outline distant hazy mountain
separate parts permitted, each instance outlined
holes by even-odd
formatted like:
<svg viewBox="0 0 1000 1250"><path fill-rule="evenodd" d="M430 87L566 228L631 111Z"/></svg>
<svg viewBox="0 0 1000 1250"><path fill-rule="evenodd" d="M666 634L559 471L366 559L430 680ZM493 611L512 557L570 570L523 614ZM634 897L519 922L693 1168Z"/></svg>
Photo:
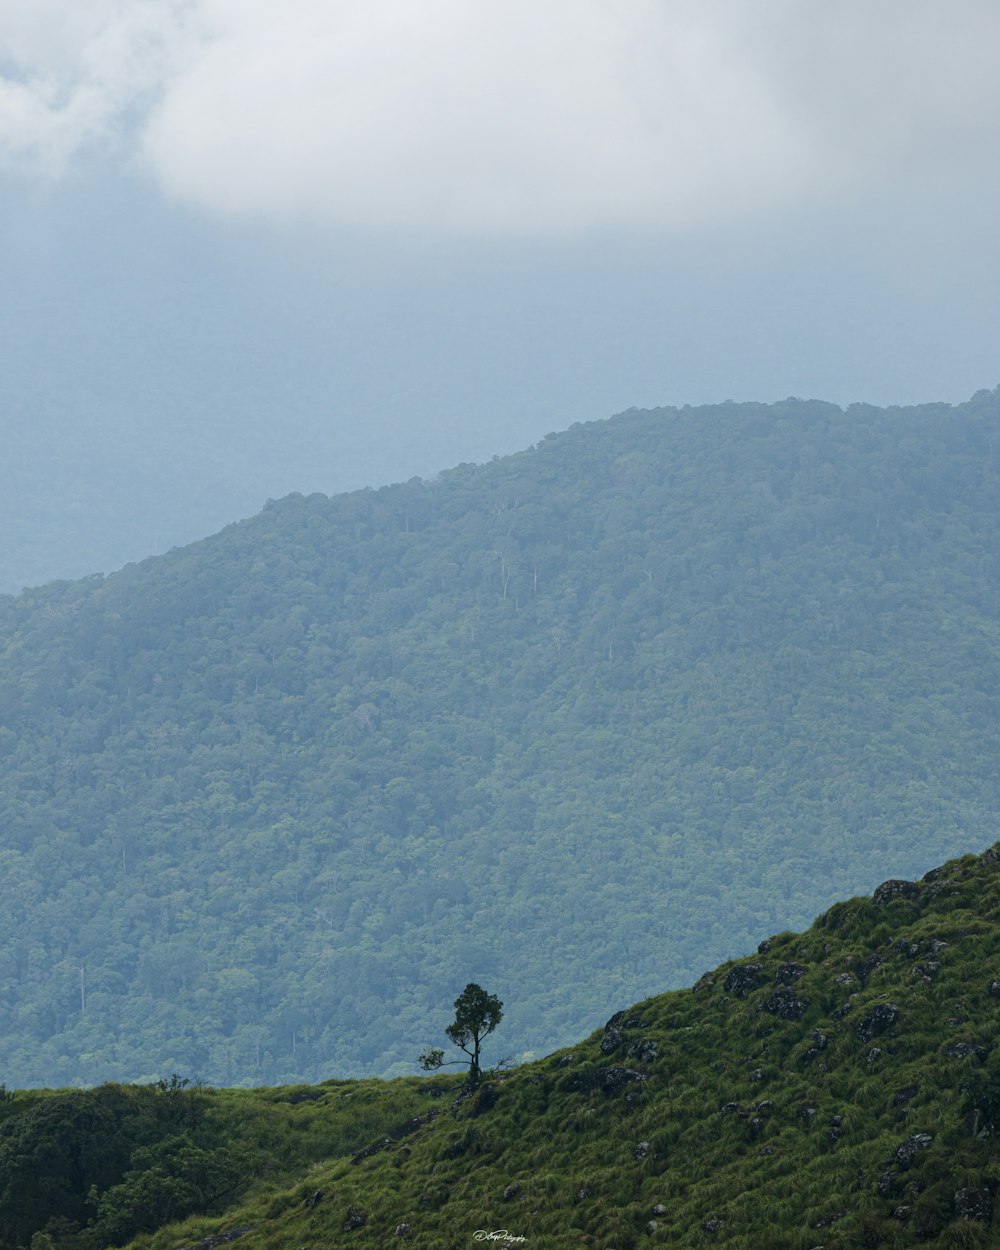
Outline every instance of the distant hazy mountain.
<svg viewBox="0 0 1000 1250"><path fill-rule="evenodd" d="M993 841L1000 798L1000 651L997 646L1000 599L1000 391L962 405L883 410L802 402L630 413L570 430L518 455L375 492L287 498L210 539L106 577L56 585L0 602L0 927L0 1026L6 1083L19 1086L180 1074L232 1085L410 1070L435 1010L471 979L505 999L505 1046L514 1055L567 1043L605 1016L608 1006L693 980L703 968L752 948L761 933L800 924L835 899Z"/></svg>
<svg viewBox="0 0 1000 1250"><path fill-rule="evenodd" d="M1000 843L978 859L970 855L932 870L920 881L888 879L868 897L834 905L804 933L784 933L760 942L755 954L706 974L691 988L623 1007L623 999L606 1005L607 1022L582 1043L512 1071L490 1071L474 1090L459 1076L243 1091L186 1088L176 1079L149 1086L22 1094L0 1101L0 1250L43 1244L56 1250L100 1250L109 1245L193 1246L236 1242L247 1250L315 1245L451 1247L478 1240L559 1250L568 1245L749 1250L921 1246L936 1250L996 1245L996 1148L1000 1127L1000 1083L995 1024L1000 952ZM451 1016L446 1002L433 1013L439 1029Z"/></svg>

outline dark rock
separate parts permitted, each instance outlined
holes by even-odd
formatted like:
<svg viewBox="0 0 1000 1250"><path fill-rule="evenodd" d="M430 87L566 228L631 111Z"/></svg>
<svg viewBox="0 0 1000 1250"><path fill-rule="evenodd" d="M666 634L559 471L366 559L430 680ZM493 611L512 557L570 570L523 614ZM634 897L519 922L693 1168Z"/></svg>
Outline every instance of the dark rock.
<svg viewBox="0 0 1000 1250"><path fill-rule="evenodd" d="M945 866L942 865L927 872L921 877L921 882L928 883L936 881L941 877L945 870Z"/></svg>
<svg viewBox="0 0 1000 1250"><path fill-rule="evenodd" d="M893 943L892 949L899 955L912 958L916 958L920 952L920 948L919 943L913 942L906 938L902 938Z"/></svg>
<svg viewBox="0 0 1000 1250"><path fill-rule="evenodd" d="M638 1039L630 1044L626 1051L626 1057L641 1062L650 1062L656 1058L658 1052L657 1043L651 1039Z"/></svg>
<svg viewBox="0 0 1000 1250"><path fill-rule="evenodd" d="M946 1047L945 1054L949 1059L962 1059L974 1055L980 1059L985 1059L989 1053L986 1047L968 1042L962 1041L953 1043Z"/></svg>
<svg viewBox="0 0 1000 1250"><path fill-rule="evenodd" d="M828 1140L832 1143L836 1142L843 1134L843 1116L833 1116L831 1119L830 1128L828 1134Z"/></svg>
<svg viewBox="0 0 1000 1250"><path fill-rule="evenodd" d="M645 1228L646 1234L652 1235L658 1229L658 1224L656 1220L647 1221Z"/></svg>
<svg viewBox="0 0 1000 1250"><path fill-rule="evenodd" d="M954 1195L955 1214L957 1218L967 1220L977 1220L987 1223L991 1222L993 1211L993 1197L989 1190L978 1188L965 1188L957 1191Z"/></svg>
<svg viewBox="0 0 1000 1250"><path fill-rule="evenodd" d="M519 1183L513 1183L505 1188L502 1195L503 1201L511 1201L520 1195L522 1187Z"/></svg>
<svg viewBox="0 0 1000 1250"><path fill-rule="evenodd" d="M314 1209L322 1198L323 1194L321 1190L318 1189L305 1199L305 1205L310 1209Z"/></svg>
<svg viewBox="0 0 1000 1250"><path fill-rule="evenodd" d="M980 862L987 866L1000 863L1000 843L997 843L983 853L980 857Z"/></svg>
<svg viewBox="0 0 1000 1250"><path fill-rule="evenodd" d="M855 1033L859 1041L866 1042L884 1033L895 1024L899 1016L898 1008L893 1003L883 1003L877 1005L867 1013L855 1028Z"/></svg>
<svg viewBox="0 0 1000 1250"><path fill-rule="evenodd" d="M488 1083L481 1087L478 1096L470 1113L472 1117L477 1117L492 1109L498 1101L499 1094L494 1084Z"/></svg>
<svg viewBox="0 0 1000 1250"><path fill-rule="evenodd" d="M834 978L836 984L846 986L854 983L855 978L850 972L843 972Z"/></svg>
<svg viewBox="0 0 1000 1250"><path fill-rule="evenodd" d="M639 1141L633 1148L632 1155L637 1160L642 1159L648 1156L651 1151L651 1145L649 1141Z"/></svg>
<svg viewBox="0 0 1000 1250"><path fill-rule="evenodd" d="M996 998L1000 998L1000 980L993 980L989 987L989 995Z"/></svg>
<svg viewBox="0 0 1000 1250"><path fill-rule="evenodd" d="M456 1158L460 1157L466 1153L469 1147L468 1141L463 1138L456 1138L445 1151L445 1155L449 1158Z"/></svg>
<svg viewBox="0 0 1000 1250"><path fill-rule="evenodd" d="M692 993L698 993L711 988L715 979L710 973L706 972L699 979L692 988Z"/></svg>
<svg viewBox="0 0 1000 1250"><path fill-rule="evenodd" d="M939 939L931 939L928 944L930 951L933 956L937 955L948 945L947 941Z"/></svg>
<svg viewBox="0 0 1000 1250"><path fill-rule="evenodd" d="M897 898L903 898L912 899L918 897L920 893L920 886L916 882L898 879L891 879L882 883L873 893L873 901L877 904L882 904Z"/></svg>
<svg viewBox="0 0 1000 1250"><path fill-rule="evenodd" d="M604 1036L600 1044L602 1054L610 1054L619 1047L624 1039L623 1031L627 1029L647 1027L646 1022L639 1014L635 1013L627 1016L624 1011L618 1011L607 1022L604 1029Z"/></svg>
<svg viewBox="0 0 1000 1250"><path fill-rule="evenodd" d="M394 1230L394 1235L398 1237L405 1237L409 1235L411 1230L409 1224L405 1223L399 1223Z"/></svg>
<svg viewBox="0 0 1000 1250"><path fill-rule="evenodd" d="M702 1231L711 1235L720 1232L723 1226L723 1220L719 1217L712 1217L700 1226Z"/></svg>
<svg viewBox="0 0 1000 1250"><path fill-rule="evenodd" d="M773 1100L762 1100L755 1105L754 1110L761 1114L770 1114L773 1108Z"/></svg>
<svg viewBox="0 0 1000 1250"><path fill-rule="evenodd" d="M652 1214L657 1217L661 1217L667 1214L667 1207L661 1203L657 1203L652 1209Z"/></svg>
<svg viewBox="0 0 1000 1250"><path fill-rule="evenodd" d="M359 1151L352 1156L352 1163L356 1165L377 1153L390 1147L394 1144L392 1138L386 1137L370 1144Z"/></svg>
<svg viewBox="0 0 1000 1250"><path fill-rule="evenodd" d="M915 1084L903 1088L894 1095L893 1102L895 1106L903 1106L913 1098L919 1091L919 1087Z"/></svg>
<svg viewBox="0 0 1000 1250"><path fill-rule="evenodd" d="M646 1075L624 1067L608 1067L596 1071L593 1075L592 1087L599 1088L608 1095L619 1093L629 1082L642 1081L648 1079Z"/></svg>
<svg viewBox="0 0 1000 1250"><path fill-rule="evenodd" d="M756 951L761 954L765 954L769 952L772 946L773 938L767 938L760 942Z"/></svg>
<svg viewBox="0 0 1000 1250"><path fill-rule="evenodd" d="M758 964L745 964L732 967L724 980L724 988L727 993L733 993L742 998L759 984L761 978L762 966Z"/></svg>
<svg viewBox="0 0 1000 1250"><path fill-rule="evenodd" d="M828 1037L815 1027L810 1033L810 1037L816 1044L817 1050L822 1050L826 1048L828 1044Z"/></svg>
<svg viewBox="0 0 1000 1250"><path fill-rule="evenodd" d="M747 1114L737 1102L729 1102L720 1107L720 1115L727 1116L735 1113L744 1116Z"/></svg>
<svg viewBox="0 0 1000 1250"><path fill-rule="evenodd" d="M785 1020L796 1020L801 1018L809 1007L806 1000L797 997L789 988L781 987L762 1004L760 1008Z"/></svg>
<svg viewBox="0 0 1000 1250"><path fill-rule="evenodd" d="M440 1109L435 1109L425 1114L416 1116L396 1126L389 1131L389 1137L395 1141L400 1140L410 1135L426 1124L435 1119L440 1113Z"/></svg>
<svg viewBox="0 0 1000 1250"><path fill-rule="evenodd" d="M850 999L835 1010L831 1013L833 1020L840 1020L854 1009L854 1004Z"/></svg>
<svg viewBox="0 0 1000 1250"><path fill-rule="evenodd" d="M814 1118L817 1113L816 1107L812 1103L804 1105L800 1108L799 1113L800 1118L804 1120L807 1125L811 1125Z"/></svg>
<svg viewBox="0 0 1000 1250"><path fill-rule="evenodd" d="M255 1231L256 1226L243 1226L212 1235L202 1239L193 1245L179 1247L178 1250L215 1250L216 1247L224 1245Z"/></svg>
<svg viewBox="0 0 1000 1250"><path fill-rule="evenodd" d="M844 1208L824 1217L813 1226L816 1228L821 1228L828 1227L851 1214L850 1209Z"/></svg>
<svg viewBox="0 0 1000 1250"><path fill-rule="evenodd" d="M876 1182L876 1192L883 1198L889 1197L893 1191L897 1177L897 1173L893 1172L885 1172L880 1175Z"/></svg>
<svg viewBox="0 0 1000 1250"><path fill-rule="evenodd" d="M917 1154L930 1146L933 1139L932 1135L924 1133L910 1135L895 1151L895 1157L902 1167L907 1168L911 1166Z"/></svg>
<svg viewBox="0 0 1000 1250"><path fill-rule="evenodd" d="M566 1079L564 1087L576 1091L599 1089L609 1095L617 1094L627 1085L632 1082L643 1082L648 1079L647 1075L622 1066L612 1066L578 1073Z"/></svg>
<svg viewBox="0 0 1000 1250"><path fill-rule="evenodd" d="M623 1035L620 1029L615 1028L605 1032L600 1044L600 1050L602 1054L609 1055L615 1051L623 1042Z"/></svg>
<svg viewBox="0 0 1000 1250"><path fill-rule="evenodd" d="M367 1217L352 1206L349 1210L348 1216L342 1226L343 1231L349 1232L359 1227L363 1227L367 1222Z"/></svg>
<svg viewBox="0 0 1000 1250"><path fill-rule="evenodd" d="M909 1217L912 1208L907 1205L900 1205L893 1209L891 1214L893 1218L901 1222L905 1221Z"/></svg>
<svg viewBox="0 0 1000 1250"><path fill-rule="evenodd" d="M620 1022L624 1019L626 1013L622 1010L617 1012L609 1019L604 1027L604 1036L600 1044L600 1049L603 1054L610 1054L623 1042L623 1035Z"/></svg>
<svg viewBox="0 0 1000 1250"><path fill-rule="evenodd" d="M792 984L796 980L806 973L806 968L798 963L792 962L779 965L775 975L775 983L787 986Z"/></svg>
<svg viewBox="0 0 1000 1250"><path fill-rule="evenodd" d="M561 1056L557 1063L557 1067L564 1068L573 1065L575 1061L575 1057L571 1054Z"/></svg>
<svg viewBox="0 0 1000 1250"><path fill-rule="evenodd" d="M757 1068L750 1072L749 1079L752 1082L758 1082L762 1080L764 1076L763 1069Z"/></svg>
<svg viewBox="0 0 1000 1250"><path fill-rule="evenodd" d="M588 1186L584 1185L578 1190L574 1196L574 1201L579 1202L583 1201L592 1196L592 1189Z"/></svg>
<svg viewBox="0 0 1000 1250"><path fill-rule="evenodd" d="M862 962L860 966L860 972L863 980L866 980L872 971L885 964L885 958L880 954L873 952L866 957Z"/></svg>
<svg viewBox="0 0 1000 1250"><path fill-rule="evenodd" d="M749 1122L748 1127L751 1135L754 1139L760 1136L764 1127L765 1121L759 1117L754 1117Z"/></svg>
<svg viewBox="0 0 1000 1250"><path fill-rule="evenodd" d="M866 1063L870 1066L876 1062L882 1053L881 1047L873 1047L866 1053Z"/></svg>
<svg viewBox="0 0 1000 1250"><path fill-rule="evenodd" d="M927 960L914 966L910 975L920 976L929 981L935 977L940 968L939 961Z"/></svg>

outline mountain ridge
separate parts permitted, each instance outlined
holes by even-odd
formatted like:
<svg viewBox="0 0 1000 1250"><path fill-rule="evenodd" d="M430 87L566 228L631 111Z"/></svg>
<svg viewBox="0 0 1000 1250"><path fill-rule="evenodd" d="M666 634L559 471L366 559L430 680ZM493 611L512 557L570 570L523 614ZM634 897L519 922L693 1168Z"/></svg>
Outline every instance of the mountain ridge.
<svg viewBox="0 0 1000 1250"><path fill-rule="evenodd" d="M826 903L869 885L875 861L904 874L992 839L1000 694L996 644L1000 392L982 392L965 406L888 410L797 401L632 413L551 436L528 452L374 492L287 498L212 538L103 578L49 586L0 603L0 814L4 829L0 1030L12 1085L161 1076L177 1070L217 1083L248 1084L410 1071L413 1039L432 1004L474 978L513 1003L508 1023L513 1053L554 1046L596 1018L608 998L636 999L751 945L755 931L803 923Z"/></svg>

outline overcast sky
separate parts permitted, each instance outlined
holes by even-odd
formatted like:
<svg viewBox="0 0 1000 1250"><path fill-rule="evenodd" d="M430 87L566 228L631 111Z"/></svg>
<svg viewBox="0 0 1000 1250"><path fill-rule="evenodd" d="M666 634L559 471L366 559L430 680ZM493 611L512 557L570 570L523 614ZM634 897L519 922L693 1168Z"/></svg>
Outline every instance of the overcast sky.
<svg viewBox="0 0 1000 1250"><path fill-rule="evenodd" d="M995 207L1000 186L1000 7L992 0L600 0L408 0L6 0L0 10L0 320L9 506L26 525L33 506L59 510L63 470L92 485L108 517L120 500L119 548L102 550L100 568L203 533L283 492L375 484L522 447L550 430L627 407L802 396L887 403L960 400L999 381L1000 266ZM173 476L197 483L206 506L144 528L121 476L131 474L155 510L178 493ZM82 567L39 566L38 577L90 571ZM52 486L21 501L30 474ZM79 500L67 527L89 524Z"/></svg>

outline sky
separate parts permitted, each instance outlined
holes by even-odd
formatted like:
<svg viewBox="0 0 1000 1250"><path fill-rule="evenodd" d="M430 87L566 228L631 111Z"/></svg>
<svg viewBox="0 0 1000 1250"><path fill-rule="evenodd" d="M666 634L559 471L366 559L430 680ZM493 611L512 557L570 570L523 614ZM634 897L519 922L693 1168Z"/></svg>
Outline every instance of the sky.
<svg viewBox="0 0 1000 1250"><path fill-rule="evenodd" d="M104 570L204 535L292 490L332 492L400 480L523 448L553 430L629 408L804 396L843 404L957 403L1000 381L1000 264L995 207L1000 189L1000 5L983 0L615 0L506 0L410 0L6 0L0 12L0 360L3 373L0 590Z"/></svg>

